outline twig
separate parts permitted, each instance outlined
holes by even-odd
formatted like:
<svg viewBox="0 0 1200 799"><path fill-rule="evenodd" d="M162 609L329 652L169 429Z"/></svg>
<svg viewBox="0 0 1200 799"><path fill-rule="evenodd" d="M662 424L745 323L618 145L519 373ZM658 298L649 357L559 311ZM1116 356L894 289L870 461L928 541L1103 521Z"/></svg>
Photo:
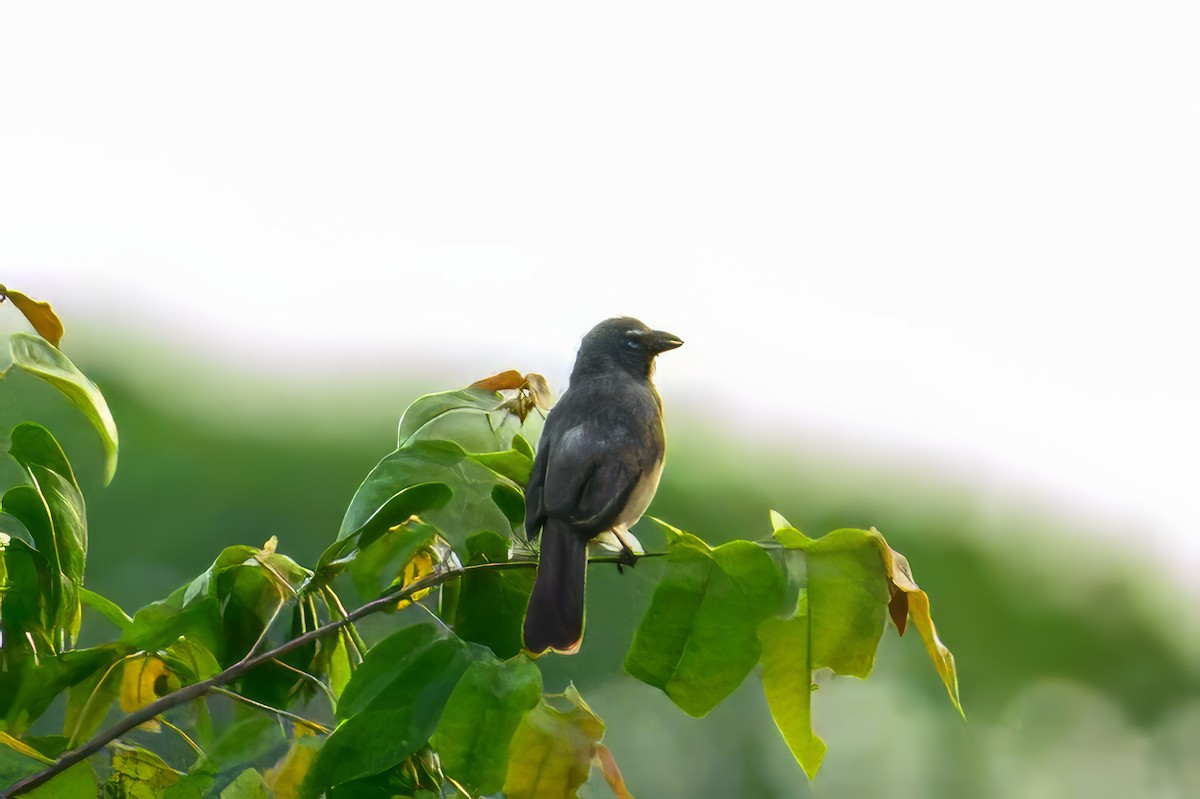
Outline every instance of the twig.
<svg viewBox="0 0 1200 799"><path fill-rule="evenodd" d="M336 698L328 686L317 677L303 670L290 665L281 660L275 660L273 664L284 669L292 672L315 685L329 698L332 704L336 705Z"/></svg>
<svg viewBox="0 0 1200 799"><path fill-rule="evenodd" d="M197 754L200 758L207 758L207 754L186 732L176 725L164 718L157 720L163 725L167 727L179 735Z"/></svg>
<svg viewBox="0 0 1200 799"><path fill-rule="evenodd" d="M323 585L321 590L326 602L327 607L332 615L335 609L341 618L347 616L347 612L336 592L328 585ZM346 631L348 648L353 649L361 664L364 653L368 647L359 634L354 626L350 625Z"/></svg>
<svg viewBox="0 0 1200 799"><path fill-rule="evenodd" d="M296 724L304 726L321 734L329 734L331 729L321 724L285 710L273 707L241 695L227 689L219 687L213 687L213 692L237 701L289 720Z"/></svg>

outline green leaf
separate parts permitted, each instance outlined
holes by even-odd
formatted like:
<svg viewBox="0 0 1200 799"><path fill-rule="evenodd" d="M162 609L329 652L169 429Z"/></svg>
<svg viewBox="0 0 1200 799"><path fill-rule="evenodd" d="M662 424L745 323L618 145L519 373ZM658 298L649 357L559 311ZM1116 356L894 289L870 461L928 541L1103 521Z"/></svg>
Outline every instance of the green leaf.
<svg viewBox="0 0 1200 799"><path fill-rule="evenodd" d="M143 607L135 613L132 623L123 631L121 641L136 649L153 650L166 648L182 636L196 639L224 666L242 657L254 643L279 604L308 579L309 573L286 558L267 549L236 545L223 550L209 569L162 600Z"/></svg>
<svg viewBox="0 0 1200 799"><path fill-rule="evenodd" d="M809 644L809 615L806 608L790 619L768 618L758 626L758 635L762 645L762 658L764 691L773 718L793 755L811 780L817 773L826 750L824 742L813 733L811 721L812 673Z"/></svg>
<svg viewBox="0 0 1200 799"><path fill-rule="evenodd" d="M122 631L128 628L133 623L133 619L127 614L113 601L84 587L80 587L79 596L82 604L98 612Z"/></svg>
<svg viewBox="0 0 1200 799"><path fill-rule="evenodd" d="M510 658L522 651L522 624L535 576L534 568L467 570L460 577L460 590L452 622L456 634L463 639L487 646L500 658ZM493 532L481 532L469 538L466 545L470 555L468 566L488 563L504 563L509 561L509 540Z"/></svg>
<svg viewBox="0 0 1200 799"><path fill-rule="evenodd" d="M509 766L503 790L507 799L572 799L587 780L606 726L590 709L572 684L563 695L545 697L535 708L525 715L511 741Z"/></svg>
<svg viewBox="0 0 1200 799"><path fill-rule="evenodd" d="M524 494L516 488L501 483L494 486L492 490L492 499L494 503L501 511L514 528L522 528L525 515L525 501Z"/></svg>
<svg viewBox="0 0 1200 799"><path fill-rule="evenodd" d="M486 529L512 535L516 517L510 493L493 494L498 484L514 490L510 482L525 483L532 465L532 449L528 441L540 432L542 421L538 414L529 414L524 422L506 406L500 394L484 388L472 388L423 396L407 409L400 422L397 449L378 463L359 487L344 517L337 540L322 557L318 570L320 582L327 583L346 561L390 529L420 512L423 520L443 530L452 547L462 553L468 536Z"/></svg>
<svg viewBox="0 0 1200 799"><path fill-rule="evenodd" d="M811 622L811 658L814 668L827 667L839 674L864 678L869 675L884 627L889 596L884 565L868 531L840 528L804 546L807 557L807 599Z"/></svg>
<svg viewBox="0 0 1200 799"><path fill-rule="evenodd" d="M199 762L181 779L162 793L161 799L203 799L208 796L219 770L219 765L210 759L202 758Z"/></svg>
<svg viewBox="0 0 1200 799"><path fill-rule="evenodd" d="M261 774L253 768L244 771L220 793L221 799L270 799L272 794Z"/></svg>
<svg viewBox="0 0 1200 799"><path fill-rule="evenodd" d="M73 363L55 347L43 338L25 333L15 333L9 338L13 364L54 386L82 411L99 433L105 454L105 484L111 481L117 467L118 441L117 428L106 402L98 387L77 369Z"/></svg>
<svg viewBox="0 0 1200 799"><path fill-rule="evenodd" d="M492 488L502 479L490 470L472 461L458 444L448 441L422 441L409 444L385 457L368 475L354 496L342 522L339 539L352 539L394 497L407 489L425 484L438 483L445 487L440 493L429 495L422 506L414 506L408 514L420 513L422 520L443 530L457 551L469 535L482 530L511 531L511 524L491 499ZM390 513L391 521L379 531L401 523L408 517ZM337 558L344 557L349 546L335 544Z"/></svg>
<svg viewBox="0 0 1200 799"><path fill-rule="evenodd" d="M10 435L10 454L27 470L37 466L56 472L66 478L75 486L76 481L72 470L62 448L46 428L36 423L25 422L15 426Z"/></svg>
<svg viewBox="0 0 1200 799"><path fill-rule="evenodd" d="M525 437L518 433L513 435L512 446L514 450L525 455L528 459L533 460L535 456L535 451L533 447Z"/></svg>
<svg viewBox="0 0 1200 799"><path fill-rule="evenodd" d="M328 681L330 689L335 699L340 699L354 672L350 659L347 643L348 633L342 632L335 636L336 642L329 659L328 672Z"/></svg>
<svg viewBox="0 0 1200 799"><path fill-rule="evenodd" d="M47 783L22 795L31 799L92 799L97 796L99 790L96 777L90 762L82 762L66 770ZM19 780L43 771L46 767L40 760L27 756L0 744L0 786L10 786Z"/></svg>
<svg viewBox="0 0 1200 799"><path fill-rule="evenodd" d="M208 752L210 760L217 764L226 765L242 764L255 761L277 747L281 747L287 741L277 719L267 714L256 713L233 724L220 735Z"/></svg>
<svg viewBox="0 0 1200 799"><path fill-rule="evenodd" d="M53 633L57 614L57 595L50 588L59 574L51 569L44 556L22 539L0 532L0 624L6 637L2 651L7 658L14 661L23 653L32 659L35 655L46 656L55 652L56 637ZM0 693L0 717L5 713L6 697Z"/></svg>
<svg viewBox="0 0 1200 799"><path fill-rule="evenodd" d="M504 451L479 453L468 452L468 457L475 462L508 479L519 485L523 486L528 482L532 468L532 457L516 449L512 449Z"/></svg>
<svg viewBox="0 0 1200 799"><path fill-rule="evenodd" d="M386 688L410 667L412 660L438 638L437 629L431 624L418 624L403 629L387 637L370 648L340 698L336 709L337 719L343 720L361 712Z"/></svg>
<svg viewBox="0 0 1200 799"><path fill-rule="evenodd" d="M9 453L24 469L33 486L19 486L9 490L2 499L3 510L22 523L53 570L48 606L54 609L53 618L55 627L62 629L73 642L79 628L81 609L78 591L82 587L88 542L85 504L67 459L58 443L44 427L33 423L22 423L13 428Z"/></svg>
<svg viewBox="0 0 1200 799"><path fill-rule="evenodd" d="M55 656L43 657L35 660L31 657L16 657L12 651L5 651L7 668L0 670L0 716L7 731L13 734L19 734L26 729L44 713L54 699L71 687L88 679L98 670L105 670L120 656L118 648L112 644L99 647L72 650Z"/></svg>
<svg viewBox="0 0 1200 799"><path fill-rule="evenodd" d="M405 447L417 441L443 440L455 442L465 450L473 452L496 452L514 447L513 437L519 433L526 441L536 440L541 431L542 421L538 414L530 414L524 423L506 407L500 394L486 389L468 388L459 390L426 395L415 401L403 414L398 431L398 447Z"/></svg>
<svg viewBox="0 0 1200 799"><path fill-rule="evenodd" d="M351 679L338 703L337 716L342 722L327 740L305 782L302 796L314 796L333 786L390 769L418 750L435 731L445 705L462 676L472 661L484 656L485 650L470 648L459 639L436 637L436 631L428 624L400 631L369 650L361 666Z"/></svg>
<svg viewBox="0 0 1200 799"><path fill-rule="evenodd" d="M122 671L120 665L112 664L96 670L85 679L70 688L68 695L63 731L68 738L71 746L88 740L99 730L117 697L121 681Z"/></svg>
<svg viewBox="0 0 1200 799"><path fill-rule="evenodd" d="M316 570L323 575L320 581L326 584L355 551L365 549L385 535L390 529L402 525L415 515L448 503L454 492L443 482L421 482L401 486L404 476L388 470L378 475L382 462L368 477L354 497L345 517L337 539L323 554ZM412 459L404 458L403 466L413 467Z"/></svg>
<svg viewBox="0 0 1200 799"><path fill-rule="evenodd" d="M360 548L358 555L349 565L350 575L360 596L367 600L377 597L385 588L389 587L404 568L420 550L433 544L439 535L437 529L416 520L409 521L386 531L382 537L367 546Z"/></svg>
<svg viewBox="0 0 1200 799"><path fill-rule="evenodd" d="M454 690L446 706L432 743L438 752L445 772L474 795L493 794L504 786L508 766L510 741L525 714L539 702L542 692L542 681L539 669L523 656L509 661L486 658L472 663Z"/></svg>
<svg viewBox="0 0 1200 799"><path fill-rule="evenodd" d="M186 684L198 682L214 676L221 671L220 665L213 654L200 641L181 637L160 653L162 658L170 668Z"/></svg>
<svg viewBox="0 0 1200 799"><path fill-rule="evenodd" d="M681 709L694 716L704 716L739 685L759 659L761 648L756 631L759 623L779 610L783 595L783 579L773 559L760 547L748 541L734 541L713 549L694 536L668 527L669 547L667 566L624 662L629 674L664 691Z"/></svg>
<svg viewBox="0 0 1200 799"><path fill-rule="evenodd" d="M215 585L209 594L207 588L194 591L196 580L161 600L147 605L135 612L132 624L123 631L120 641L132 649L145 650L161 649L181 636L194 637L220 658L224 657L225 647L221 618L220 600L215 596Z"/></svg>

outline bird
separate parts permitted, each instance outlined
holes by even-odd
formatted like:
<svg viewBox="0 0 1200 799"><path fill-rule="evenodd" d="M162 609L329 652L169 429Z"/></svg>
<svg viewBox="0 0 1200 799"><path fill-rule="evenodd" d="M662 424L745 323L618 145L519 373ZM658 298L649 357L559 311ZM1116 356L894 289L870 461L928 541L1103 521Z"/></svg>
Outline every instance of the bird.
<svg viewBox="0 0 1200 799"><path fill-rule="evenodd" d="M661 399L652 381L656 356L684 344L676 335L652 328L627 315L601 321L583 337L566 391L547 416L526 487L525 537L531 542L541 535L540 557L523 627L524 648L535 657L551 650L564 654L576 654L583 640L584 604L588 542L610 530L622 544L619 564L636 562L635 541L626 531L640 519L656 493L663 466L665 442Z"/></svg>

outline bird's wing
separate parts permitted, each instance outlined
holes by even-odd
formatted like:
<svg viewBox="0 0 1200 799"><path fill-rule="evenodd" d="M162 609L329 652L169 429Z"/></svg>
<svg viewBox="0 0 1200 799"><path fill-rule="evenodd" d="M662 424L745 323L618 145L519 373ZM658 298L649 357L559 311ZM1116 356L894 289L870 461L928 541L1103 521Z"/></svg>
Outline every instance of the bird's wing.
<svg viewBox="0 0 1200 799"><path fill-rule="evenodd" d="M543 491L546 472L546 464L551 447L551 437L544 433L542 441L538 448L532 465L530 477L525 486L525 500L526 506L525 523L526 539L531 542L538 537L545 520L545 509L543 499Z"/></svg>
<svg viewBox="0 0 1200 799"><path fill-rule="evenodd" d="M610 528L621 513L642 476L642 471L628 454L631 450L614 430L601 435L583 423L564 432L548 454L541 491L542 513L546 516L568 521L574 528L590 537Z"/></svg>

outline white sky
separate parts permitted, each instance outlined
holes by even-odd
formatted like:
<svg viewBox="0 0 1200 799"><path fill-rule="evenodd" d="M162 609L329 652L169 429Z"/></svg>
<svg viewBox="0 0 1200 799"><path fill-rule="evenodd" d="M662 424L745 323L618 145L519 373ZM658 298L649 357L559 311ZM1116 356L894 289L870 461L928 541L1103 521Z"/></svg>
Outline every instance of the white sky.
<svg viewBox="0 0 1200 799"><path fill-rule="evenodd" d="M659 4L202 4L6 4L0 12L0 281L53 301L66 319L110 319L246 367L293 375L343 357L362 368L444 356L473 375L497 366L540 367L562 389L580 334L603 317L629 313L682 336L688 346L664 358L658 381L669 401L734 415L738 426L820 433L913 460L963 467L1108 519L1151 519L1154 546L1179 577L1192 583L1200 562L1196 453L1200 443L1196 272L1200 261L1200 19L1194 3L1038 2L999 3Z"/></svg>

